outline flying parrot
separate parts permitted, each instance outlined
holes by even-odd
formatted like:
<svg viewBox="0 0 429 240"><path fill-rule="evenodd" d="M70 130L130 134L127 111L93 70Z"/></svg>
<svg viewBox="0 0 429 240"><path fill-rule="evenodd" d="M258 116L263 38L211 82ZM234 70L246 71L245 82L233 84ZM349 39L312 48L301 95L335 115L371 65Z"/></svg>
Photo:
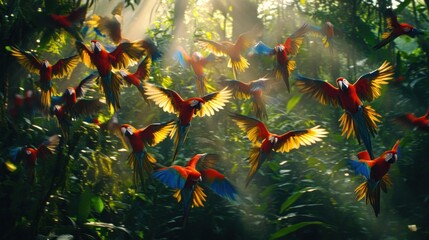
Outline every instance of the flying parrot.
<svg viewBox="0 0 429 240"><path fill-rule="evenodd" d="M85 19L87 8L88 7L84 5L72 11L66 15L60 15L51 13L43 17L40 22L49 30L56 29L63 29L66 31L78 41L82 41L83 38L80 32L80 28L82 24Z"/></svg>
<svg viewBox="0 0 429 240"><path fill-rule="evenodd" d="M376 122L380 122L380 116L370 105L364 105L360 100L372 101L381 95L380 89L382 84L387 84L389 80L393 79L394 72L392 67L386 60L378 69L360 76L354 84L350 84L345 78L341 77L337 78L336 82L338 87L335 87L329 83L322 80L313 79L302 76L297 76L296 80L296 84L302 93L306 93L325 105L329 103L334 106L339 106L345 110L339 121L342 128L342 135L346 135L348 139L351 135L356 136L360 144L362 140L372 159L374 158L371 142L370 135L375 136L377 128Z"/></svg>
<svg viewBox="0 0 429 240"><path fill-rule="evenodd" d="M191 124L190 123L194 115L201 117L214 115L216 111L222 109L231 97L231 91L227 88L225 88L220 91L214 92L201 97L195 97L184 100L178 93L172 90L159 87L149 83L145 83L145 93L149 99L153 101L166 112L176 114L178 117L175 127L171 133L170 137L176 136L174 140L175 148L173 158L173 163L177 155L179 149L186 139Z"/></svg>
<svg viewBox="0 0 429 240"><path fill-rule="evenodd" d="M197 91L200 96L204 96L206 92L206 85L207 79L203 68L209 63L215 60L214 54L210 54L205 57L199 52L194 52L190 55L187 54L185 50L181 47L179 47L174 54L173 58L178 61L183 68L187 68L191 66L195 74L196 83Z"/></svg>
<svg viewBox="0 0 429 240"><path fill-rule="evenodd" d="M111 52L106 51L103 45L96 40L91 40L91 49L90 49L80 41L75 44L84 64L91 68L97 68L99 74L99 78L101 78L101 88L105 95L108 106L113 108L116 112L120 107L119 98L121 83L122 85L121 77L112 71L112 69L120 69L125 68L132 64L135 64L146 51L142 44L143 40L135 42L124 42L120 44Z"/></svg>
<svg viewBox="0 0 429 240"><path fill-rule="evenodd" d="M241 81L223 78L221 77L220 81L222 85L226 86L231 89L234 97L238 99L251 99L252 103L252 109L257 119L265 120L268 118L266 109L264 101L263 90L267 88L269 84L270 80L266 78L262 78L255 80L251 81L247 83Z"/></svg>
<svg viewBox="0 0 429 240"><path fill-rule="evenodd" d="M133 168L134 174L134 182L137 190L140 182L140 186L143 187L145 180L152 174L153 170L153 166L156 162L155 158L150 154L146 151L145 146L154 146L163 141L170 133L174 127L174 120L164 123L157 123L151 124L141 129L137 129L132 126L128 124L123 124L119 127L126 140L131 147L132 151L128 157L128 161L129 165Z"/></svg>
<svg viewBox="0 0 429 240"><path fill-rule="evenodd" d="M273 56L276 56L276 60L275 75L277 79L283 79L289 92L290 92L289 76L296 66L295 60L290 60L289 57L291 55L296 55L304 39L304 35L310 30L307 24L304 24L285 40L285 42L281 44L277 44L274 48L272 48L266 45L261 41L256 44L253 48L253 51L257 54L261 54Z"/></svg>
<svg viewBox="0 0 429 240"><path fill-rule="evenodd" d="M310 28L309 32L316 35L320 37L322 37L322 41L325 48L329 48L331 55L333 52L333 48L334 44L333 40L334 34L334 26L330 21L326 21L321 27L319 26L310 26Z"/></svg>
<svg viewBox="0 0 429 240"><path fill-rule="evenodd" d="M405 125L413 128L416 127L421 130L425 131L429 131L429 108L426 113L423 115L419 117L417 117L413 114L415 113L406 113L395 117L395 119L396 121Z"/></svg>
<svg viewBox="0 0 429 240"><path fill-rule="evenodd" d="M237 79L237 71L244 72L249 66L247 59L240 54L250 47L261 32L261 27L254 27L253 29L247 32L240 34L235 43L228 41L222 41L218 42L210 40L202 39L197 39L201 44L202 47L212 52L217 56L222 56L226 55L230 57L230 59L227 66L232 68L233 72L234 79Z"/></svg>
<svg viewBox="0 0 429 240"><path fill-rule="evenodd" d="M147 81L149 78L151 66L152 61L150 56L146 56L144 60L139 64L137 69L135 73L131 73L126 70L120 70L119 73L122 77L129 85L135 85L146 102L147 103L149 103L144 92L143 83Z"/></svg>
<svg viewBox="0 0 429 240"><path fill-rule="evenodd" d="M169 187L175 189L176 191L174 195L178 202L182 201L184 209L183 216L183 222L185 226L187 221L191 207L203 207L207 197L203 190L202 184L206 186L219 195L230 200L235 200L235 196L237 192L235 188L225 176L213 168L215 163L218 159L218 155L214 154L197 154L189 160L185 167L176 165L161 168L153 174L154 177Z"/></svg>
<svg viewBox="0 0 429 240"><path fill-rule="evenodd" d="M397 140L392 150L386 151L379 157L375 159L371 160L368 151L363 151L358 153L358 161L352 160L348 160L349 166L354 170L356 174L359 174L365 177L366 181L358 186L355 190L357 200L359 201L365 198L366 204L370 203L375 211L376 218L380 212L380 189L387 193L387 188L393 185L388 174L391 164L395 163L398 159L398 147L400 142L401 141Z"/></svg>
<svg viewBox="0 0 429 240"><path fill-rule="evenodd" d="M34 183L35 179L35 168L37 164L37 159L43 159L54 153L57 146L60 142L60 135L54 135L50 137L36 148L28 145L11 149L10 152L12 159L13 163L17 164L18 162L22 160L26 175L27 179L30 183Z"/></svg>
<svg viewBox="0 0 429 240"><path fill-rule="evenodd" d="M273 152L288 152L293 149L297 149L301 146L308 146L322 140L321 138L325 137L328 132L324 129L317 126L309 129L289 131L283 134L279 135L269 132L264 123L254 118L234 113L231 115L232 119L242 131L246 132L248 138L252 143L252 147L250 151L249 158L250 170L246 178L246 187L248 186L253 177L256 172L266 160L271 160Z"/></svg>
<svg viewBox="0 0 429 240"><path fill-rule="evenodd" d="M388 29L392 30L390 32L386 32L382 34L382 39L384 39L373 47L375 49L379 49L384 46L398 37L402 35L407 35L413 38L419 34L422 34L422 32L415 28L411 25L407 23L399 23L397 19L397 17L392 10L393 9L387 9L386 14L386 20L388 28Z"/></svg>
<svg viewBox="0 0 429 240"><path fill-rule="evenodd" d="M39 81L39 86L41 89L41 105L44 110L49 109L50 105L51 98L55 92L52 81L50 81L54 78L61 78L67 75L69 75L79 62L79 56L75 55L67 58L61 59L54 65L50 65L49 60L43 60L41 61L35 57L32 53L21 50L15 47L7 48L22 66L23 65L27 70L40 76Z"/></svg>

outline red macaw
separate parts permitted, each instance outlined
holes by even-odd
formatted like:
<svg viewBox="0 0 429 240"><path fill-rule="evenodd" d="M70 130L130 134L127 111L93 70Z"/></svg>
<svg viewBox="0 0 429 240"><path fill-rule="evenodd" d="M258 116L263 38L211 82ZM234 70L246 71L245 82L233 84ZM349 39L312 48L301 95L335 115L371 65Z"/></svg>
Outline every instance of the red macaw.
<svg viewBox="0 0 429 240"><path fill-rule="evenodd" d="M413 128L416 127L421 130L425 131L429 131L429 108L426 113L423 115L419 117L417 117L413 114L415 113L406 113L395 117L396 121L403 124Z"/></svg>
<svg viewBox="0 0 429 240"><path fill-rule="evenodd" d="M22 159L28 181L31 183L33 183L35 179L35 168L37 164L37 160L45 158L49 155L55 153L55 149L60 141L60 135L53 135L47 140L40 144L38 148L33 147L29 146L19 147L11 149L10 152L12 159L15 164Z"/></svg>
<svg viewBox="0 0 429 240"><path fill-rule="evenodd" d="M334 31L334 26L330 21L326 21L321 27L317 26L310 26L310 32L319 36L322 37L322 41L325 48L329 48L331 54L333 53L333 49L334 41L333 43Z"/></svg>
<svg viewBox="0 0 429 240"><path fill-rule="evenodd" d="M360 174L365 177L366 181L358 186L355 190L357 200L360 201L365 197L366 204L370 203L375 211L376 218L380 212L380 189L387 193L387 187L390 187L392 184L389 175L387 174L390 168L391 164L395 163L398 159L398 147L400 142L398 139L391 151L386 151L379 157L375 159L371 160L368 151L363 151L358 153L358 161L352 160L348 160L348 163L353 170L354 170L356 174Z"/></svg>
<svg viewBox="0 0 429 240"><path fill-rule="evenodd" d="M208 63L213 62L215 58L214 54L210 54L205 57L199 52L194 52L190 55L187 54L185 50L180 46L175 53L173 58L180 63L183 68L187 68L191 66L195 74L196 84L198 93L200 96L204 96L206 92L206 84L207 80L203 69Z"/></svg>
<svg viewBox="0 0 429 240"><path fill-rule="evenodd" d="M235 200L235 196L237 192L235 188L225 176L212 168L218 159L218 156L214 154L197 154L189 160L185 167L175 165L168 167L161 168L153 174L154 177L166 185L171 188L176 189L174 196L178 201L178 202L183 201L184 210L183 217L183 223L186 224L191 207L203 207L207 196L200 185L201 183L208 187L217 194L223 197L231 200Z"/></svg>
<svg viewBox="0 0 429 240"><path fill-rule="evenodd" d="M184 100L178 93L172 90L159 87L149 83L145 83L145 93L148 97L148 99L153 100L159 107L163 108L164 111L178 115L178 119L174 129L170 135L171 137L176 136L174 140L175 146L173 161L175 160L179 149L185 140L190 127L190 123L194 115L201 117L214 115L216 111L222 109L231 97L231 91L226 88L216 92L211 93L202 97L195 97Z"/></svg>
<svg viewBox="0 0 429 240"><path fill-rule="evenodd" d="M71 109L76 103L78 98L82 98L85 94L88 89L93 85L93 80L97 77L95 74L91 74L85 78L80 82L78 86L73 87L69 87L65 90L61 96L56 96L52 97L51 101L52 105L63 105L64 103L65 108Z"/></svg>
<svg viewBox="0 0 429 240"><path fill-rule="evenodd" d="M153 166L156 162L155 158L150 154L146 151L145 146L155 146L166 138L170 133L174 127L174 121L170 121L165 123L157 123L151 124L141 129L136 129L132 126L128 124L123 124L120 126L120 130L131 147L132 151L128 158L129 165L133 168L134 174L134 182L137 189L139 185L139 180L142 187L143 187L145 179L152 174L153 170Z"/></svg>
<svg viewBox="0 0 429 240"><path fill-rule="evenodd" d="M275 75L277 79L283 79L289 92L290 92L289 75L290 77L291 72L295 69L296 65L295 61L289 59L288 55L296 55L304 39L304 35L310 30L307 24L304 24L291 35L287 38L283 44L278 44L273 48L271 48L260 41L254 47L255 53L259 54L263 54L272 56L275 55L277 64L275 70Z"/></svg>
<svg viewBox="0 0 429 240"><path fill-rule="evenodd" d="M270 80L265 78L261 78L256 80L251 81L247 83L236 80L221 78L221 84L228 86L228 88L232 90L233 96L238 99L252 99L252 109L255 114L256 118L261 119L267 119L267 113L264 102L262 92L268 85Z"/></svg>
<svg viewBox="0 0 429 240"><path fill-rule="evenodd" d="M41 91L41 105L44 110L48 109L50 106L51 97L55 92L52 81L50 81L54 78L60 78L70 74L79 62L79 56L75 55L67 58L61 59L53 66L46 60L41 61L35 57L32 53L21 50L15 47L10 47L10 49L12 56L16 57L17 61L31 72L40 75L39 84Z"/></svg>
<svg viewBox="0 0 429 240"><path fill-rule="evenodd" d="M124 3L120 1L112 11L110 16L101 17L95 14L92 15L91 18L86 21L86 24L91 27L95 28L102 33L108 35L113 43L118 44L124 41L129 41L128 39L124 39L122 35L121 23L122 21L122 12Z"/></svg>
<svg viewBox="0 0 429 240"><path fill-rule="evenodd" d="M106 100L109 107L113 107L116 112L120 107L119 100L120 86L122 83L121 78L116 73L112 72L112 68L118 69L125 68L139 60L145 51L144 47L142 45L142 41L134 42L124 42L120 44L111 52L107 52L102 44L96 40L91 40L91 50L81 42L76 43L78 51L85 65L91 68L97 68L101 81L101 87L105 94Z"/></svg>
<svg viewBox="0 0 429 240"><path fill-rule="evenodd" d="M253 29L240 35L237 39L235 43L228 41L223 41L217 42L209 40L203 39L197 39L201 44L202 47L214 53L215 55L220 56L229 55L230 59L228 63L228 67L232 67L234 79L237 79L237 71L244 72L249 66L247 59L240 54L251 46L258 35L260 35L261 29L260 27L254 27Z"/></svg>
<svg viewBox="0 0 429 240"><path fill-rule="evenodd" d="M46 24L52 28L57 28L66 30L69 33L78 41L82 41L82 36L79 31L80 26L85 19L86 12L87 10L87 6L82 6L65 15L52 14L48 14L46 20Z"/></svg>
<svg viewBox="0 0 429 240"><path fill-rule="evenodd" d="M137 69L136 72L132 74L126 70L120 70L119 72L122 77L128 84L136 86L142 96L146 102L147 103L149 103L144 93L143 83L147 81L149 77L150 73L151 63L152 63L151 58L150 56L146 56L144 60L139 64Z"/></svg>
<svg viewBox="0 0 429 240"><path fill-rule="evenodd" d="M296 80L296 84L302 93L307 93L320 102L325 105L329 103L334 106L341 106L345 111L339 120L342 127L342 135L347 135L347 139L352 135L358 139L359 143L362 140L372 159L374 158L371 142L370 134L374 137L377 127L376 122L380 122L380 116L371 106L362 104L361 100L372 101L381 95L380 89L382 84L387 84L393 77L394 73L393 68L386 60L378 69L360 76L354 84L350 84L345 78L340 77L336 80L338 88L325 81L313 79L302 76L297 76Z"/></svg>
<svg viewBox="0 0 429 240"><path fill-rule="evenodd" d="M254 118L238 114L232 114L231 116L233 120L242 131L246 132L248 138L252 143L253 145L249 155L250 170L246 178L246 188L256 172L266 160L271 160L273 152L288 152L293 149L298 149L301 145L305 146L310 145L322 140L321 138L325 137L328 132L324 129L317 126L309 129L289 131L283 134L279 135L269 132L264 123Z"/></svg>
<svg viewBox="0 0 429 240"><path fill-rule="evenodd" d="M397 19L397 17L392 10L393 9L388 9L386 13L387 17L386 16L387 27L388 25L388 29L392 30L390 32L386 32L382 34L382 39L384 39L373 47L375 49L379 49L384 46L398 37L402 35L407 35L413 38L419 34L423 34L419 30L415 28L411 25L407 23L399 23Z"/></svg>

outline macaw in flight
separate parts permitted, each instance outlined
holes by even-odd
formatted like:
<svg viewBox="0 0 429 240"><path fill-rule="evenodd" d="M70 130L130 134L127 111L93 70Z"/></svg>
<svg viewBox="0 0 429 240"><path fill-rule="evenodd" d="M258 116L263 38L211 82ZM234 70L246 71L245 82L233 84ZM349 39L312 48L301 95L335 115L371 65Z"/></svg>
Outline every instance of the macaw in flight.
<svg viewBox="0 0 429 240"><path fill-rule="evenodd" d="M76 45L78 52L84 64L91 68L95 68L98 70L102 91L104 91L108 107L113 107L114 111L116 111L120 108L119 97L122 80L118 74L112 71L112 69L122 69L134 64L141 58L146 51L143 45L144 40L133 42L125 42L121 43L111 52L106 51L103 45L96 40L92 40L90 49L81 42L77 42Z"/></svg>
<svg viewBox="0 0 429 240"><path fill-rule="evenodd" d="M425 114L419 117L416 117L414 113L406 113L396 116L395 119L396 121L412 128L416 127L421 130L428 132L429 130L429 109L428 109Z"/></svg>
<svg viewBox="0 0 429 240"><path fill-rule="evenodd" d="M373 47L375 49L379 49L384 46L391 42L398 37L402 35L407 35L413 38L418 35L423 33L411 25L407 23L399 23L395 14L392 10L393 9L387 9L386 14L386 20L388 28L388 29L392 30L390 32L386 32L382 34L382 41L381 41Z"/></svg>
<svg viewBox="0 0 429 240"><path fill-rule="evenodd" d="M178 48L174 54L173 58L180 63L183 68L187 68L191 66L195 74L196 83L197 91L200 96L204 96L206 92L206 84L207 80L204 71L204 67L209 63L215 60L215 54L210 54L205 57L199 52L194 52L190 55L186 53L186 52L182 47L178 47Z"/></svg>
<svg viewBox="0 0 429 240"><path fill-rule="evenodd" d="M379 157L375 159L371 159L369 155L368 151L363 151L358 153L358 161L354 160L348 160L349 166L354 170L356 174L359 174L365 177L366 181L358 186L355 190L357 200L359 201L365 198L366 204L370 203L373 208L376 218L380 212L380 189L387 193L387 188L391 186L392 183L388 174L391 164L395 163L398 159L398 147L400 142L398 139L392 149L393 150L386 151Z"/></svg>
<svg viewBox="0 0 429 240"><path fill-rule="evenodd" d="M220 42L204 39L196 39L200 43L202 47L212 52L217 56L223 56L227 55L230 59L228 63L228 67L232 67L234 79L237 79L237 72L243 72L249 67L249 63L246 58L241 55L244 51L251 47L257 37L261 34L262 30L258 25L251 30L240 35L238 37L235 43L228 41L218 41Z"/></svg>
<svg viewBox="0 0 429 240"><path fill-rule="evenodd" d="M138 129L135 128L129 124L123 124L120 126L120 130L128 143L128 145L132 147L132 151L128 157L128 161L129 165L133 168L134 176L134 183L137 190L139 185L143 188L146 179L151 175L153 171L153 167L156 162L156 160L151 154L146 151L145 147L150 146L154 146L163 141L170 133L174 127L174 120L168 122L162 123L156 123L148 125L144 128Z"/></svg>
<svg viewBox="0 0 429 240"><path fill-rule="evenodd" d="M238 99L251 99L252 103L252 109L256 117L257 118L263 120L267 120L268 116L267 117L267 112L265 106L263 92L270 84L270 80L266 78L262 78L248 82L248 83L236 80L228 79L221 77L220 84L226 86L231 89L234 97Z"/></svg>
<svg viewBox="0 0 429 240"><path fill-rule="evenodd" d="M195 115L200 117L211 116L224 107L231 97L231 92L227 87L219 91L211 93L201 97L193 97L185 100L176 92L172 90L156 86L150 83L145 83L145 93L148 97L147 98L153 101L166 112L176 114L178 117L175 127L169 136L173 137L176 136L174 140L175 148L172 161L174 162L179 149L185 141L191 125L190 123Z"/></svg>
<svg viewBox="0 0 429 240"><path fill-rule="evenodd" d="M304 39L304 35L310 30L307 24L304 24L286 39L284 43L279 43L273 48L266 45L261 41L256 44L253 49L256 54L261 54L273 56L276 56L276 66L274 71L277 79L283 79L286 85L288 92L290 92L290 88L289 79L291 72L295 69L296 65L295 61L289 59L289 56L297 54L299 49L302 44Z"/></svg>
<svg viewBox="0 0 429 240"><path fill-rule="evenodd" d="M45 16L44 17L41 22L44 24L47 29L63 29L66 31L78 41L82 41L83 39L82 35L80 32L80 28L85 19L86 14L87 10L87 4L77 8L69 13L70 14L62 15L52 13Z"/></svg>
<svg viewBox="0 0 429 240"><path fill-rule="evenodd" d="M10 150L10 154L12 158L12 162L15 164L22 160L27 180L31 183L34 183L36 177L35 174L35 168L37 164L38 159L45 159L50 155L55 153L56 148L60 142L60 135L54 135L50 137L36 148L32 146L27 146L14 148Z"/></svg>
<svg viewBox="0 0 429 240"><path fill-rule="evenodd" d="M242 131L246 133L248 138L252 142L252 146L249 157L250 170L246 178L246 187L248 186L253 177L256 172L266 160L271 160L273 152L288 152L293 149L297 149L301 146L306 146L314 144L322 139L328 132L324 129L317 126L309 129L289 131L280 135L269 132L269 131L263 122L251 117L250 117L234 113L230 115L232 119Z"/></svg>
<svg viewBox="0 0 429 240"><path fill-rule="evenodd" d="M187 221L191 207L203 207L207 196L203 190L202 184L210 189L220 196L234 201L237 194L235 187L231 183L225 176L213 168L219 157L215 154L208 154L197 154L189 160L185 167L176 165L160 168L153 175L154 177L169 187L175 189L176 191L174 195L178 202L182 201L184 209L183 216L183 222L185 226Z"/></svg>
<svg viewBox="0 0 429 240"><path fill-rule="evenodd" d="M357 137L359 144L362 140L372 159L374 158L372 148L370 135L374 136L376 134L377 126L376 122L380 122L380 116L370 105L363 105L362 100L368 101L372 101L381 95L380 89L382 84L387 84L389 80L393 79L394 72L392 67L386 60L378 69L360 76L354 84L349 83L348 80L342 77L337 78L336 82L338 87L335 87L331 84L323 80L313 79L298 75L296 79L296 84L302 93L308 94L324 105L329 104L342 107L345 111L339 120L342 128L342 135L346 135L347 139L352 135Z"/></svg>
<svg viewBox="0 0 429 240"><path fill-rule="evenodd" d="M31 53L26 51L21 50L15 47L9 47L7 48L20 64L24 66L29 72L37 74L40 76L38 83L41 90L41 105L43 110L48 110L51 104L51 97L55 94L55 90L53 87L52 78L61 78L67 75L70 75L73 70L79 62L79 56L75 55L67 58L61 59L54 65L50 65L49 61L45 59L41 61L37 58Z"/></svg>
<svg viewBox="0 0 429 240"><path fill-rule="evenodd" d="M326 21L321 27L319 26L310 26L310 28L309 32L316 35L320 37L322 37L322 42L325 48L328 48L331 54L333 54L333 48L334 44L333 40L334 36L334 26L330 21Z"/></svg>
<svg viewBox="0 0 429 240"><path fill-rule="evenodd" d="M145 58L138 66L136 72L132 73L126 70L122 69L118 72L128 85L133 85L137 88L141 95L144 99L147 104L149 103L149 102L144 92L143 84L149 79L151 66L152 61L150 56L149 55L145 57Z"/></svg>

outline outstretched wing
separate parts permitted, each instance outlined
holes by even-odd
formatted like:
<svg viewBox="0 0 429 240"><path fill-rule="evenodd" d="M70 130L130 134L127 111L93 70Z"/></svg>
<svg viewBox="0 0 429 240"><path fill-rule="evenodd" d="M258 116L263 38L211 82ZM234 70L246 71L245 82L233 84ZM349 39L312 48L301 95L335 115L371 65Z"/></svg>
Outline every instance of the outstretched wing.
<svg viewBox="0 0 429 240"><path fill-rule="evenodd" d="M259 41L253 48L254 52L257 54L270 55L274 55L275 53L274 48L272 48L265 44L261 41Z"/></svg>
<svg viewBox="0 0 429 240"><path fill-rule="evenodd" d="M91 74L82 80L81 81L77 87L75 87L76 97L79 98L83 97L88 89L93 85L93 81L97 76L98 75L94 74L95 73Z"/></svg>
<svg viewBox="0 0 429 240"><path fill-rule="evenodd" d="M158 87L150 83L146 83L145 85L144 83L145 93L148 97L147 98L153 101L160 107L165 111L169 113L174 113L178 115L180 112L181 105L182 105L184 101L178 93L172 90L160 87Z"/></svg>
<svg viewBox="0 0 429 240"><path fill-rule="evenodd" d="M221 42L217 42L209 40L203 39L199 39L196 41L199 41L202 48L209 50L211 52L217 56L224 56L228 54L226 52L228 48L234 45L230 42L225 41Z"/></svg>
<svg viewBox="0 0 429 240"><path fill-rule="evenodd" d="M235 45L235 48L240 52L241 52L249 48L254 42L257 37L257 36L261 34L262 30L260 26L256 26L249 31L241 34L238 37L234 45Z"/></svg>
<svg viewBox="0 0 429 240"><path fill-rule="evenodd" d="M92 61L91 60L91 56L93 53L86 45L79 41L76 42L76 47L77 51L80 56L82 61L86 66L90 68L95 69L96 67Z"/></svg>
<svg viewBox="0 0 429 240"><path fill-rule="evenodd" d="M176 121L172 120L171 121L164 123L156 123L149 125L143 129L142 129L138 131L138 135L146 144L150 146L154 146L156 145L165 139L170 133L174 127L175 122Z"/></svg>
<svg viewBox="0 0 429 240"><path fill-rule="evenodd" d="M136 41L138 42L123 42L118 45L113 52L109 53L113 57L111 60L112 65L115 69L119 69L126 68L130 65L134 64L135 63L142 57L145 52L145 50L142 45L140 41Z"/></svg>
<svg viewBox="0 0 429 240"><path fill-rule="evenodd" d="M259 78L261 79L254 80L250 82L250 91L255 91L259 89L266 89L269 85L271 81L267 78Z"/></svg>
<svg viewBox="0 0 429 240"><path fill-rule="evenodd" d="M173 56L173 59L179 62L180 65L184 68L188 68L189 66L189 62L191 58L190 57L182 47L178 47L178 48L175 52Z"/></svg>
<svg viewBox="0 0 429 240"><path fill-rule="evenodd" d="M242 131L246 132L247 136L251 142L256 144L258 142L263 140L269 136L270 134L264 123L254 118L234 113L230 113L232 114L230 115L232 119Z"/></svg>
<svg viewBox="0 0 429 240"><path fill-rule="evenodd" d="M56 148L60 142L60 135L54 135L50 137L45 141L37 148L37 157L44 158L48 155L50 154L54 154Z"/></svg>
<svg viewBox="0 0 429 240"><path fill-rule="evenodd" d="M56 64L54 66L53 64L52 71L53 77L61 78L71 73L74 68L76 67L79 62L79 56L77 55L75 55L70 57L58 60Z"/></svg>
<svg viewBox="0 0 429 240"><path fill-rule="evenodd" d="M94 14L93 19L95 18L98 24L97 25L98 30L105 34L109 36L113 43L118 44L122 41L120 17L119 15L114 15L110 17L99 17L95 15Z"/></svg>
<svg viewBox="0 0 429 240"><path fill-rule="evenodd" d="M389 80L393 79L394 74L394 70L392 66L386 60L379 68L369 73L362 75L354 84L357 93L361 100L370 101L374 100L381 95L380 89L382 84L387 84Z"/></svg>
<svg viewBox="0 0 429 240"><path fill-rule="evenodd" d="M14 47L9 47L11 48L7 48L11 53L11 55L15 57L19 63L25 67L26 69L32 73L39 74L40 69L41 67L41 63L34 55L29 52L23 51L18 48Z"/></svg>
<svg viewBox="0 0 429 240"><path fill-rule="evenodd" d="M283 45L284 45L286 53L289 55L296 55L298 52L299 48L302 44L304 40L304 35L309 31L309 27L307 24L303 24L300 28L295 31L291 36L286 39Z"/></svg>
<svg viewBox="0 0 429 240"><path fill-rule="evenodd" d="M369 161L365 161L359 160L361 161L352 160L348 159L347 162L350 168L357 174L359 174L363 176L367 179L371 178L370 177L370 167L368 164Z"/></svg>
<svg viewBox="0 0 429 240"><path fill-rule="evenodd" d="M204 169L200 171L202 177L203 183L203 184L207 186L217 194L225 198L232 199L230 200L235 200L235 196L237 192L234 186L226 179L224 175L220 173L217 170L210 168L206 169Z"/></svg>
<svg viewBox="0 0 429 240"><path fill-rule="evenodd" d="M250 93L250 86L246 83L236 80L228 79L224 79L226 80L223 80L222 84L226 85L228 88L232 90L232 93L235 98L242 99L248 99L251 97Z"/></svg>
<svg viewBox="0 0 429 240"><path fill-rule="evenodd" d="M75 103L70 111L71 116L75 117L86 116L99 112L105 105L106 103L97 99L81 99Z"/></svg>
<svg viewBox="0 0 429 240"><path fill-rule="evenodd" d="M322 80L317 79L313 79L299 75L297 75L296 80L296 84L302 93L306 93L308 94L320 102L325 105L329 103L335 106L339 105L339 94L338 89L331 84Z"/></svg>
<svg viewBox="0 0 429 240"><path fill-rule="evenodd" d="M314 144L319 141L323 141L321 138L325 137L328 132L324 129L319 127L320 126L316 126L310 129L302 130L290 131L278 137L278 139L275 143L273 147L276 152L288 152L293 149L297 149L301 146L306 146Z"/></svg>
<svg viewBox="0 0 429 240"><path fill-rule="evenodd" d="M196 112L196 115L200 117L209 116L211 116L224 107L227 102L228 104L230 97L231 99L232 94L231 90L228 89L228 87L226 87L220 91L211 93L201 98L205 101L200 110Z"/></svg>
<svg viewBox="0 0 429 240"><path fill-rule="evenodd" d="M135 71L134 76L138 78L139 80L144 82L145 81L149 78L151 66L152 61L150 56L146 56L145 58L139 65L136 72Z"/></svg>
<svg viewBox="0 0 429 240"><path fill-rule="evenodd" d="M157 179L169 187L175 189L183 189L185 185L188 174L185 168L180 166L172 165L174 166L159 169L154 174L153 172L153 177Z"/></svg>

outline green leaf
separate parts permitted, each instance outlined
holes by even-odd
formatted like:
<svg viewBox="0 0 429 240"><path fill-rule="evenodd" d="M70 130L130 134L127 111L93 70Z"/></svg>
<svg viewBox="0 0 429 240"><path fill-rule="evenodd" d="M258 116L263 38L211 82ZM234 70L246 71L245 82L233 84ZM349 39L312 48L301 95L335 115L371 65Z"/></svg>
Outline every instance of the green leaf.
<svg viewBox="0 0 429 240"><path fill-rule="evenodd" d="M286 199L281 206L280 211L280 213L283 213L285 211L294 203L306 192L311 192L315 190L317 190L317 188L312 187L308 187L306 188L305 188L292 194L288 199Z"/></svg>
<svg viewBox="0 0 429 240"><path fill-rule="evenodd" d="M94 210L98 213L101 213L104 209L104 204L102 200L102 199L98 196L91 198L91 205Z"/></svg>
<svg viewBox="0 0 429 240"><path fill-rule="evenodd" d="M79 198L78 212L77 215L77 222L80 223L86 222L86 220L88 217L90 212L91 200L91 199L93 196L92 192L88 189L85 189L84 192L82 192Z"/></svg>
<svg viewBox="0 0 429 240"><path fill-rule="evenodd" d="M302 96L302 94L298 94L296 95L289 99L289 100L286 107L286 113L289 113L299 102Z"/></svg>
<svg viewBox="0 0 429 240"><path fill-rule="evenodd" d="M302 222L295 224L289 226L281 229L270 236L270 240L275 239L281 238L282 237L294 232L300 229L309 225L322 225L323 223L319 221L314 221L310 222Z"/></svg>

